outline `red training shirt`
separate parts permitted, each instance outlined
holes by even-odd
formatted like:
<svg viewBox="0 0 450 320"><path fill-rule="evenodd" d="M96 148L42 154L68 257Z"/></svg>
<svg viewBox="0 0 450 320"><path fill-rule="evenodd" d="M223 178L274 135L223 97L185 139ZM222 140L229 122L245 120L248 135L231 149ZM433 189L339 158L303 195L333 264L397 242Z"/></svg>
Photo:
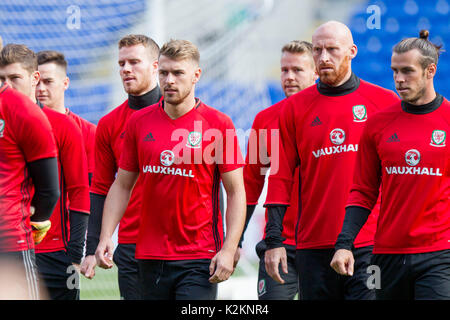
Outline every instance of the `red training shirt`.
<svg viewBox="0 0 450 320"><path fill-rule="evenodd" d="M52 127L56 142L58 153L59 185L60 185L60 197L52 214L50 220L52 225L45 238L36 247L36 253L61 251L59 250L65 250L70 239L69 210L72 210L89 214L90 210L89 187L88 176L79 172L87 172L87 161L82 134L76 123L69 117L44 106L42 110L44 111Z"/></svg>
<svg viewBox="0 0 450 320"><path fill-rule="evenodd" d="M106 196L115 178L119 165L120 157L122 153L125 134L125 130L126 124L131 115L138 110L129 107L128 100L126 101L103 117L99 121L97 126L95 146L95 169L92 181L91 192L97 194ZM135 244L137 241L141 203L140 193L142 189L142 177L139 177L134 187L126 210L123 217L120 221L118 235L118 242L122 244Z"/></svg>
<svg viewBox="0 0 450 320"><path fill-rule="evenodd" d="M0 89L0 251L22 251L35 248L31 235L30 216L30 206L34 191L27 167L27 163L43 159L56 157L57 153L54 139L50 123L40 108L24 95L4 84Z"/></svg>
<svg viewBox="0 0 450 320"><path fill-rule="evenodd" d="M143 182L140 228L136 248L136 259L182 260L189 259L210 259L221 249L223 240L223 226L221 213L219 209L219 195L220 175L243 166L243 161L233 123L228 116L198 101L193 109L177 119L171 119L163 109L164 101L134 113L130 118L126 127L125 142L119 168L138 173L142 176Z"/></svg>
<svg viewBox="0 0 450 320"><path fill-rule="evenodd" d="M450 149L447 135L450 131L450 103L444 99L441 105L435 110L426 114L414 114L403 111L400 103L380 112L370 119L362 135L355 173L355 180L347 204L364 207L370 210L376 200L380 183L382 195L381 210L379 215L374 247L374 253L391 254L404 254L436 251L450 248Z"/></svg>
<svg viewBox="0 0 450 320"><path fill-rule="evenodd" d="M89 174L93 174L95 165L95 156L94 152L95 148L95 141L96 125L82 118L78 115L72 112L66 108L66 113L79 127L81 131L84 142L84 146L85 146L88 164L87 171Z"/></svg>
<svg viewBox="0 0 450 320"><path fill-rule="evenodd" d="M359 79L359 85L350 93L333 96L321 94L318 89L318 85L311 86L288 98L280 116L280 163L278 173L270 175L266 204L289 205L292 191L292 177L296 167L300 165L301 193L301 212L298 224L297 249L310 249L333 248L342 226L345 214L345 206L353 178L354 167L359 140L366 120L379 110L392 104L399 100L395 93ZM355 241L355 247L372 245L378 213L376 208L362 229Z"/></svg>
<svg viewBox="0 0 450 320"><path fill-rule="evenodd" d="M279 138L279 117L282 107L286 100L282 100L274 105L259 112L256 116L253 123L247 148L246 163L244 169L244 180L246 193L247 205L256 205L263 189L265 181L266 171L271 166L270 159L273 151L274 159L278 159L279 150L278 146ZM294 183L291 194L290 201L290 206L288 207L283 220L283 230L282 235L285 239L284 244L296 246L295 233L295 226L297 221L298 209L299 187L299 171L297 166L294 175ZM267 209L266 211L266 223L267 221ZM275 166L272 170L277 170Z"/></svg>

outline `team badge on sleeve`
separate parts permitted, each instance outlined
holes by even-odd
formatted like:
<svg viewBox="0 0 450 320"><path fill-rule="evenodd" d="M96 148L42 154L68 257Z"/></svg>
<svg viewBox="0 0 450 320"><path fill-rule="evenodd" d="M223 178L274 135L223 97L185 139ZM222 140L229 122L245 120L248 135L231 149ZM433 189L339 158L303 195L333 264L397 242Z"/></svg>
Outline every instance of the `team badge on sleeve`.
<svg viewBox="0 0 450 320"><path fill-rule="evenodd" d="M201 132L193 131L189 133L186 146L192 148L200 148L201 146L202 136Z"/></svg>
<svg viewBox="0 0 450 320"><path fill-rule="evenodd" d="M0 138L2 138L4 134L5 125L5 121L2 119L0 119Z"/></svg>
<svg viewBox="0 0 450 320"><path fill-rule="evenodd" d="M365 106L363 105L355 105L352 110L353 112L353 121L356 122L363 122L367 120L367 111Z"/></svg>
<svg viewBox="0 0 450 320"><path fill-rule="evenodd" d="M445 131L441 130L435 130L432 132L430 145L436 147L445 147L446 133Z"/></svg>

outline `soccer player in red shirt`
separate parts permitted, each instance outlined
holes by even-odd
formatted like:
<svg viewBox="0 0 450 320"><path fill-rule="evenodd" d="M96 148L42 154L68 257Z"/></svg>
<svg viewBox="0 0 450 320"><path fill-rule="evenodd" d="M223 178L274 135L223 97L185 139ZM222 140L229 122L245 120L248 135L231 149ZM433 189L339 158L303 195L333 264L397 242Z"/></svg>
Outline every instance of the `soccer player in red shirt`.
<svg viewBox="0 0 450 320"><path fill-rule="evenodd" d="M133 113L158 102L162 96L157 81L159 46L150 38L144 35L132 34L126 36L119 40L118 45L119 49L118 60L120 76L125 90L128 94L128 99L119 106L99 120L96 133L95 156L96 161L91 190L91 213L88 230L86 252L86 257L82 265L81 271L87 278L94 278L96 264L95 253L99 240L102 222L103 209L106 196L115 178L119 165L120 156L123 148L125 127L128 120ZM135 254L139 225L142 185L143 180L140 176L134 188L126 211L120 222L118 233L118 245L114 253L114 261L118 268L118 280L121 299L140 299L138 276L138 265ZM146 139L151 142L155 138L150 134Z"/></svg>
<svg viewBox="0 0 450 320"><path fill-rule="evenodd" d="M117 177L110 189L105 204L100 240L96 253L100 267L111 267L110 256L114 247L110 237L126 209L132 188L140 175L143 179L141 218L136 251L142 288L142 298L147 299L215 299L217 291L217 283L228 279L234 269L234 258L245 221L245 191L242 173L243 160L241 156L234 125L228 116L206 105L195 97L195 86L201 75L198 49L187 40L171 40L161 48L159 59L159 79L164 99L159 103L134 113L129 119L125 133L125 141ZM219 207L219 188L221 178L227 194L226 237L224 241L222 219ZM154 139L148 140L150 134Z"/></svg>
<svg viewBox="0 0 450 320"><path fill-rule="evenodd" d="M81 132L75 123L67 116L44 106L36 101L35 94L36 86L39 81L39 75L36 54L24 45L14 44L8 44L0 53L0 79L4 80L14 88L28 96L32 101L40 106L49 120L52 127L55 138L58 154L60 197L53 214L50 219L52 226L47 235L36 247L36 260L39 272L43 277L50 299L79 299L79 289L75 286L68 288L68 278L74 275L78 277L77 269L83 255L85 234L87 228L89 209L89 190L88 179L86 175L80 175L79 172L85 172L87 168L87 161Z"/></svg>
<svg viewBox="0 0 450 320"><path fill-rule="evenodd" d="M70 80L67 76L67 61L62 53L55 51L42 51L37 53L38 59L38 68L40 75L40 79L36 91L36 97L41 103L54 110L60 113L65 114L74 120L81 130L86 151L86 155L88 160L88 165L87 172L90 183L91 181L94 169L94 150L96 125L82 118L71 111L65 105L64 91L69 87Z"/></svg>
<svg viewBox="0 0 450 320"><path fill-rule="evenodd" d="M450 300L450 294L450 150L446 136L450 129L450 102L435 91L433 81L437 68L440 47L436 46L428 40L428 30L422 30L419 38L406 38L394 46L391 61L395 84L402 101L380 112L368 121L361 138L360 149L355 169L354 182L347 204L345 220L336 244L337 250L330 265L341 275L352 275L354 260L351 249L353 241L374 205L381 185L382 200L375 240L372 264L378 268L379 282L375 283L377 299L434 299Z"/></svg>
<svg viewBox="0 0 450 320"><path fill-rule="evenodd" d="M369 276L366 271L370 261L377 214L374 213L355 242L358 263L354 277L350 279L343 276L337 277L328 264L334 253L334 245L342 225L345 213L345 204L351 185L353 169L360 135L367 119L384 106L395 103L398 99L395 93L359 79L351 70L351 60L357 55L357 48L353 41L350 30L344 24L334 21L330 21L318 27L312 37L314 62L320 79L317 85L305 89L287 99L280 115L280 151L278 170L270 175L266 205L269 209L265 241L268 247L265 258L267 272L277 281L282 282L279 272L279 264L282 263L282 271L286 273L286 252L282 244L281 230L284 213L289 204L292 190L292 177L298 165L301 178L296 260L299 282L300 299L375 299L375 293L366 286L366 281Z"/></svg>
<svg viewBox="0 0 450 320"><path fill-rule="evenodd" d="M246 155L246 164L244 168L244 178L247 201L247 209L246 224L244 228L244 232L257 204L264 185L266 173L270 166L270 156L274 147L272 141L278 142L279 130L278 126L280 113L284 100L257 113L253 123ZM257 245L256 251L260 260L258 278L258 296L260 300L292 300L298 292L298 279L295 264L296 238L295 228L298 212L298 202L299 182L296 178L293 186L290 205L287 209L283 223L283 232L282 236L287 239L282 243L287 253L287 263L288 273L283 277L284 283L280 284L271 278L267 273L265 269L264 254L267 246L263 238ZM314 84L317 79L314 61L312 57L312 43L295 40L283 46L281 60L281 84L286 98ZM298 168L296 168L294 177L298 177ZM275 150L275 157L278 157L278 150Z"/></svg>
<svg viewBox="0 0 450 320"><path fill-rule="evenodd" d="M34 248L34 240L32 225L39 227L49 219L59 196L58 178L55 142L50 124L41 110L24 95L9 87L4 81L0 78L0 262L4 261L18 267L18 272L26 280L28 299L39 299L39 295ZM30 211L32 205L34 209L34 214Z"/></svg>

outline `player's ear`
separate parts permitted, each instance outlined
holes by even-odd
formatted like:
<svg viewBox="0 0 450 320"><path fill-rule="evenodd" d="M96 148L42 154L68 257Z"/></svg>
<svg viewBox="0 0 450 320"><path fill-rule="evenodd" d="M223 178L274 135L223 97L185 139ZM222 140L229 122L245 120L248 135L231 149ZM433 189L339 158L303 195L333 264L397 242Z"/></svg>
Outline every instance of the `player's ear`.
<svg viewBox="0 0 450 320"><path fill-rule="evenodd" d="M356 45L354 44L353 43L350 49L350 58L353 59L356 57L358 50Z"/></svg>
<svg viewBox="0 0 450 320"><path fill-rule="evenodd" d="M64 90L67 90L69 88L70 80L67 76L64 78Z"/></svg>
<svg viewBox="0 0 450 320"><path fill-rule="evenodd" d="M35 71L31 74L32 86L36 87L39 82L40 78L40 74L39 71Z"/></svg>
<svg viewBox="0 0 450 320"><path fill-rule="evenodd" d="M435 76L437 69L437 67L435 63L432 63L428 65L425 71L427 79L431 79Z"/></svg>
<svg viewBox="0 0 450 320"><path fill-rule="evenodd" d="M200 67L196 67L196 69L194 73L194 77L193 82L194 84L198 82L200 79L202 72L201 68Z"/></svg>

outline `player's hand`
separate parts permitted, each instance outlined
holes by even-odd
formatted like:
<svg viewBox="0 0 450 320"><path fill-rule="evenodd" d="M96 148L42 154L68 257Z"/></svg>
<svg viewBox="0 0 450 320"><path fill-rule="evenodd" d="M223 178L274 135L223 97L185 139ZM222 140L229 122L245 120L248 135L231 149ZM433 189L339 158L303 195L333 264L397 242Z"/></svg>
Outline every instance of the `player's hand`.
<svg viewBox="0 0 450 320"><path fill-rule="evenodd" d="M50 220L47 220L39 222L33 221L30 222L32 229L32 235L35 246L36 245L40 243L43 240L51 226L51 224Z"/></svg>
<svg viewBox="0 0 450 320"><path fill-rule="evenodd" d="M209 269L211 277L209 278L209 282L214 283L218 283L226 280L230 277L234 270L234 258L235 252L226 251L221 249L213 258L210 264Z"/></svg>
<svg viewBox="0 0 450 320"><path fill-rule="evenodd" d="M279 266L281 262L281 270L286 274L288 273L286 249L284 247L280 247L266 250L265 255L265 265L266 271L271 277L273 279L279 283L284 285L285 281L281 277L279 271Z"/></svg>
<svg viewBox="0 0 450 320"><path fill-rule="evenodd" d="M95 255L96 259L98 263L99 267L106 269L112 268L113 265L112 260L113 253L114 249L114 245L111 239L100 239L100 241L97 247Z"/></svg>
<svg viewBox="0 0 450 320"><path fill-rule="evenodd" d="M335 252L335 253L330 264L331 267L339 274L344 275L351 276L353 275L354 267L354 258L352 252L352 251L344 249L340 249Z"/></svg>
<svg viewBox="0 0 450 320"><path fill-rule="evenodd" d="M80 273L80 264L74 263L72 261L72 264L78 274Z"/></svg>
<svg viewBox="0 0 450 320"><path fill-rule="evenodd" d="M85 277L89 279L93 279L95 275L95 269L97 265L97 261L95 255L90 255L86 256L81 265L80 271Z"/></svg>
<svg viewBox="0 0 450 320"><path fill-rule="evenodd" d="M234 256L233 267L233 273L239 261L241 254L241 248L238 247L236 251Z"/></svg>

